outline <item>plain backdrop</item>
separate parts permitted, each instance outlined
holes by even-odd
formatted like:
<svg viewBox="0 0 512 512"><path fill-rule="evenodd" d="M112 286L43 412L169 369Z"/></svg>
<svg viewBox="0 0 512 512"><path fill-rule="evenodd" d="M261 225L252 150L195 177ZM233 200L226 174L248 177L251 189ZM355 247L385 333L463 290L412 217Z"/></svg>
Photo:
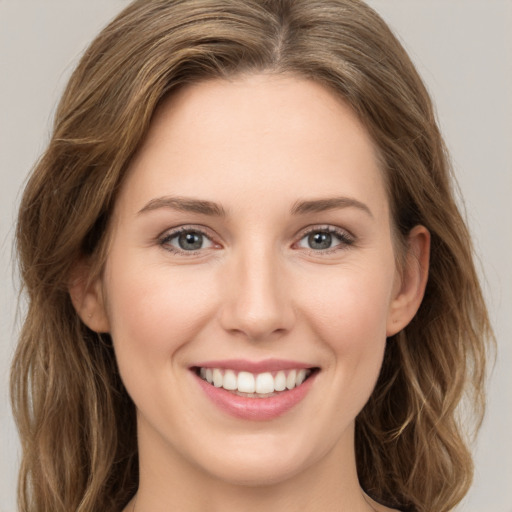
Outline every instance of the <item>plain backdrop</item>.
<svg viewBox="0 0 512 512"><path fill-rule="evenodd" d="M370 4L378 10L397 33L415 61L435 100L440 123L451 151L471 230L474 237L490 311L498 340L498 358L490 383L488 412L475 450L476 474L474 486L458 510L465 512L512 512L512 129L512 0L371 0ZM18 286L12 252L12 234L21 188L31 167L47 143L54 110L63 87L79 56L101 27L127 4L125 0L0 0L0 512L14 512L19 448L8 400L8 374L20 321L16 316Z"/></svg>

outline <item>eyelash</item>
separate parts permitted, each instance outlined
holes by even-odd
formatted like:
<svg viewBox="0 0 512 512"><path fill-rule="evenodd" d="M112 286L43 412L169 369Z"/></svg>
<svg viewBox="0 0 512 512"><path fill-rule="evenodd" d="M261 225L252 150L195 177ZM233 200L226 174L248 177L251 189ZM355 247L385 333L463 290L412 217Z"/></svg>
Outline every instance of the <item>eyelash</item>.
<svg viewBox="0 0 512 512"><path fill-rule="evenodd" d="M345 250L354 244L355 240L354 236L350 234L346 231L336 227L323 225L324 226L312 226L301 233L299 241L294 244L295 245L312 234L319 233L327 233L336 237L341 242L333 247L321 250L317 250L309 248L304 248L311 254L321 256L328 255L340 251Z"/></svg>
<svg viewBox="0 0 512 512"><path fill-rule="evenodd" d="M195 226L182 226L167 232L158 240L159 245L163 247L166 250L174 254L190 256L196 255L205 249L192 250L188 251L179 249L170 245L171 240L175 239L180 235L185 233L198 234L202 236L213 244L216 243L212 240L212 236L203 229Z"/></svg>
<svg viewBox="0 0 512 512"><path fill-rule="evenodd" d="M313 226L301 232L300 237L292 246L295 246L307 237L315 233L326 233L335 236L340 242L333 247L325 249L316 250L311 248L304 248L308 253L320 256L327 255L346 249L355 243L355 238L346 231L332 226ZM196 234L200 235L209 241L213 245L217 245L212 236L200 227L192 226L182 226L167 232L162 236L158 240L159 245L166 250L174 254L190 256L197 255L206 248L201 248L197 250L183 250L170 245L171 241L180 235L186 233Z"/></svg>

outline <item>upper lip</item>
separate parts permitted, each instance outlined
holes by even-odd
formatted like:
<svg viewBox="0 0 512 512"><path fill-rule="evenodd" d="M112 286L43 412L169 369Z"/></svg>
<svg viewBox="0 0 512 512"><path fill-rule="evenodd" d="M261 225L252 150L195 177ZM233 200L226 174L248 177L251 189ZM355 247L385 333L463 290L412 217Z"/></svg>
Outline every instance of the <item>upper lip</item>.
<svg viewBox="0 0 512 512"><path fill-rule="evenodd" d="M314 368L315 366L310 364L291 360L273 359L269 359L258 361L253 361L241 359L229 359L225 360L220 360L200 362L192 366L191 368L208 368L231 369L237 371L246 371L254 374L284 370Z"/></svg>

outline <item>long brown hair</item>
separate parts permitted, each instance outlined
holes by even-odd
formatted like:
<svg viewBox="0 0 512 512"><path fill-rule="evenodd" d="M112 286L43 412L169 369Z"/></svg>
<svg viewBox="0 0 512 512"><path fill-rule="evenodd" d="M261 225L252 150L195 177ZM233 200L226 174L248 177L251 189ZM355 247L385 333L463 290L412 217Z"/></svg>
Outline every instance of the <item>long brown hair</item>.
<svg viewBox="0 0 512 512"><path fill-rule="evenodd" d="M477 427L483 412L483 391L487 342L493 338L474 265L470 237L455 202L449 163L428 93L404 49L378 15L360 0L139 0L129 5L92 43L73 74L56 113L53 137L26 185L19 213L17 244L21 274L28 301L28 311L13 364L11 386L13 408L22 440L23 454L19 483L20 511L79 512L122 509L137 489L138 471L134 407L119 377L109 335L92 333L76 315L68 293L70 275L78 260L89 259L92 274L100 272L106 256L110 215L128 163L144 137L156 107L171 91L192 82L250 72L290 73L319 82L339 94L359 116L378 147L396 230L403 243L413 225L426 225L432 236L430 275L424 300L412 324L388 341L382 371L375 390L356 422L356 455L361 486L378 501L397 508L421 512L448 511L466 494L472 479L472 459L467 445L468 425L458 418L460 398L469 393L467 413Z"/></svg>

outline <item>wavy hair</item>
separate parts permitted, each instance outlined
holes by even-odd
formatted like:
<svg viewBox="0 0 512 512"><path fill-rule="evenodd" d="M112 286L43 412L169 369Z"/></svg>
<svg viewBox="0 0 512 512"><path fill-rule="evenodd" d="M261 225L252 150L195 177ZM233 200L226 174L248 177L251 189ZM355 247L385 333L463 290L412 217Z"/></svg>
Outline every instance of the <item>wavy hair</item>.
<svg viewBox="0 0 512 512"><path fill-rule="evenodd" d="M163 98L181 86L213 78L229 78L241 73L289 73L316 81L338 94L357 114L378 147L397 237L404 243L412 226L426 225L432 236L430 273L424 300L415 318L402 332L388 339L382 370L372 396L356 420L356 459L361 486L373 498L392 507L419 512L444 512L454 507L466 493L472 480L472 460L468 445L469 425L478 426L483 414L486 352L493 337L474 264L470 236L455 201L450 165L428 93L404 49L380 17L362 1L354 0L140 0L133 2L101 32L82 57L59 104L49 145L33 171L22 197L17 228L17 246L21 276L29 304L11 372L12 404L23 448L18 491L19 509L24 512L119 511L136 491L138 479L135 409L119 377L110 337L94 333L81 322L72 305L68 290L72 270L79 260L88 258L96 274L102 270L108 249L108 222L128 165L146 133L155 110ZM461 419L459 404L467 393L469 399Z"/></svg>

